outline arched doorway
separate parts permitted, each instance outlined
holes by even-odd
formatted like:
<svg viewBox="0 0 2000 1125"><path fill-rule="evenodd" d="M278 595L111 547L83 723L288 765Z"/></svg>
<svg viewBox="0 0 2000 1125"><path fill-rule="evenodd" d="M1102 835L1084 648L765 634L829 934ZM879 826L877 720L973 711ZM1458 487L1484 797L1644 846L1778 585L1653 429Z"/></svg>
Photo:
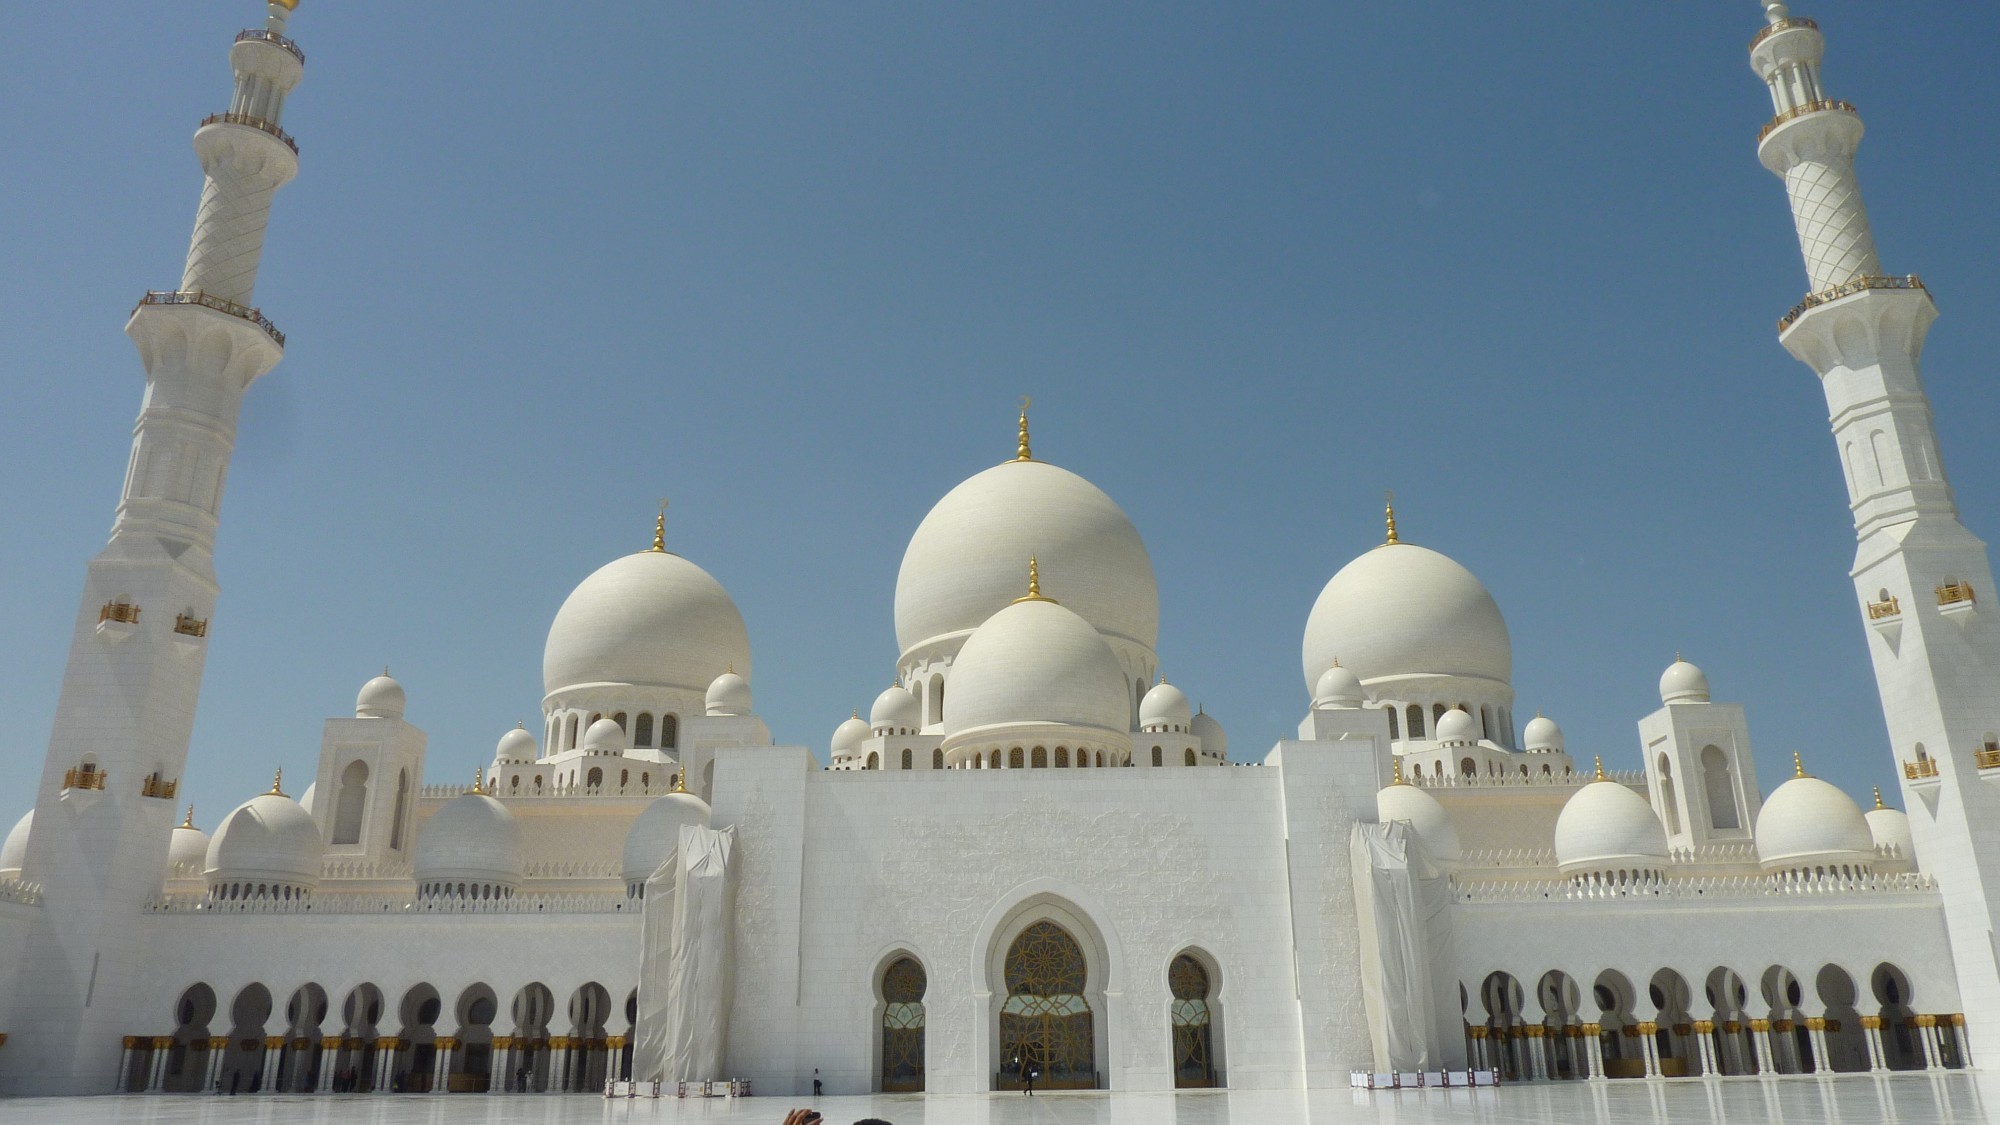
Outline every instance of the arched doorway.
<svg viewBox="0 0 2000 1125"><path fill-rule="evenodd" d="M1003 966L1007 995L1000 1014L1000 1076L1003 1084L1019 1085L1024 1067L1032 1065L1038 1070L1037 1085L1053 1089L1087 1089L1096 1088L1094 1020L1085 992L1087 969L1082 949L1070 934L1054 922L1043 920L1026 927L1010 946Z"/></svg>
<svg viewBox="0 0 2000 1125"><path fill-rule="evenodd" d="M882 1001L880 1088L882 1092L919 1092L925 1090L925 1010L922 1002L927 988L927 977L923 968L914 958L905 956L893 961L884 974L881 986Z"/></svg>
<svg viewBox="0 0 2000 1125"><path fill-rule="evenodd" d="M253 983L240 990L232 1002L230 1039L224 1060L219 1088L235 1094L238 1090L253 1094L261 1087L266 1026L274 1004L269 991L262 983Z"/></svg>
<svg viewBox="0 0 2000 1125"><path fill-rule="evenodd" d="M217 999L212 988L199 982L185 991L175 1006L176 1027L172 1037L173 1041L162 1088L169 1092L202 1092L209 1061L210 1022L216 1013Z"/></svg>
<svg viewBox="0 0 2000 1125"><path fill-rule="evenodd" d="M1211 981L1207 968L1191 954L1182 953L1169 965L1168 982L1172 998L1171 1017L1175 1088L1210 1088L1220 1085L1216 1058L1213 1013L1210 1005Z"/></svg>

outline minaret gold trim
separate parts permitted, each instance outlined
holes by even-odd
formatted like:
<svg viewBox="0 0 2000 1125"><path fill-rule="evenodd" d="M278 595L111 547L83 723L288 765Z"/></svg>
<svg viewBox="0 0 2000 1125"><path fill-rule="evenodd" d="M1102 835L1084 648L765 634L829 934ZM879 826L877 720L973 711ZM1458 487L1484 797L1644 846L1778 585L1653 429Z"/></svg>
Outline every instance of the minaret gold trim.
<svg viewBox="0 0 2000 1125"><path fill-rule="evenodd" d="M1022 398L1018 425L1017 454L1015 461L1025 462L1034 460L1031 449L1028 416L1028 409L1031 403L1031 398L1025 394Z"/></svg>
<svg viewBox="0 0 2000 1125"><path fill-rule="evenodd" d="M1041 591L1039 580L1038 558L1031 556L1029 567L1029 574L1028 591L1025 596L1015 599L1012 604L1019 604L1023 602L1047 602L1054 603L1055 599L1044 596Z"/></svg>
<svg viewBox="0 0 2000 1125"><path fill-rule="evenodd" d="M281 786L282 780L282 768L275 770L273 784L271 789L267 795L287 796L282 790Z"/></svg>
<svg viewBox="0 0 2000 1125"><path fill-rule="evenodd" d="M666 553L664 538L665 517L668 506L668 499L662 498L659 503L659 511L656 520L655 532L650 550L656 553Z"/></svg>
<svg viewBox="0 0 2000 1125"><path fill-rule="evenodd" d="M1400 543L1393 506L1394 495L1392 491L1387 491L1385 502L1385 514L1386 534L1385 545L1394 545Z"/></svg>

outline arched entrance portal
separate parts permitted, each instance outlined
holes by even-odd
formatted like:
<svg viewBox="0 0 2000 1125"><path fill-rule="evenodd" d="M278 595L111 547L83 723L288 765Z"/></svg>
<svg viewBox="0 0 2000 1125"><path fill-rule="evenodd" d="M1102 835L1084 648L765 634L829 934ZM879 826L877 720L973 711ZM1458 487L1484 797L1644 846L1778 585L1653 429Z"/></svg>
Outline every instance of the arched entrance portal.
<svg viewBox="0 0 2000 1125"><path fill-rule="evenodd" d="M883 1002L880 1086L882 1092L919 1092L925 1089L924 1045L925 1013L922 1001L927 987L927 977L921 965L911 957L902 957L893 962L885 972L882 984Z"/></svg>
<svg viewBox="0 0 2000 1125"><path fill-rule="evenodd" d="M1001 1082L1020 1084L1023 1068L1032 1065L1037 1071L1036 1085L1054 1089L1090 1089L1096 1087L1094 1016L1084 995L1087 972L1082 948L1063 927L1044 919L1029 926L1011 943L1004 966L1007 997L1000 1014Z"/></svg>
<svg viewBox="0 0 2000 1125"><path fill-rule="evenodd" d="M1172 1040L1175 1070L1174 1079L1176 1088L1210 1088L1218 1085L1214 1049L1209 974L1204 966L1191 955L1181 954L1170 963L1168 980L1172 998Z"/></svg>

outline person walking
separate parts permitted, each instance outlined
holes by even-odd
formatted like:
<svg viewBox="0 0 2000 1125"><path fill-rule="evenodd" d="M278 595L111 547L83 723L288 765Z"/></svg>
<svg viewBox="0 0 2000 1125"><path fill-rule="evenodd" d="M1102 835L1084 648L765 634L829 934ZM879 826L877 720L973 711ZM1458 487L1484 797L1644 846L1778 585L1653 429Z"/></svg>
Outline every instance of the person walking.
<svg viewBox="0 0 2000 1125"><path fill-rule="evenodd" d="M823 1093L823 1086L819 1069L815 1068L812 1082L813 1088L813 1096L817 1098L821 1097Z"/></svg>
<svg viewBox="0 0 2000 1125"><path fill-rule="evenodd" d="M1039 1076L1038 1067L1032 1062L1028 1062L1023 1069L1024 1093L1028 1096L1032 1096L1034 1092L1034 1082Z"/></svg>

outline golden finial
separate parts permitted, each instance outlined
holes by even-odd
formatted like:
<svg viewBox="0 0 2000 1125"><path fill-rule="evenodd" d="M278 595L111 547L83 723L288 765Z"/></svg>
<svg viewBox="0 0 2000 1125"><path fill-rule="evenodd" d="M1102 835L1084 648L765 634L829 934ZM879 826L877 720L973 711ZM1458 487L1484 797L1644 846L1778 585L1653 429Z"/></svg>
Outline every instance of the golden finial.
<svg viewBox="0 0 2000 1125"><path fill-rule="evenodd" d="M1029 574L1028 591L1025 596L1015 599L1015 604L1032 601L1045 601L1052 602L1056 600L1044 596L1040 587L1038 558L1031 556L1029 567Z"/></svg>
<svg viewBox="0 0 2000 1125"><path fill-rule="evenodd" d="M1874 808L1878 810L1886 808L1878 785L1873 787L1874 804Z"/></svg>
<svg viewBox="0 0 2000 1125"><path fill-rule="evenodd" d="M1400 542L1397 531L1393 505L1393 491L1386 492L1385 509L1386 537L1385 545L1392 545Z"/></svg>
<svg viewBox="0 0 2000 1125"><path fill-rule="evenodd" d="M472 791L477 792L483 792L485 788L483 770L483 766L476 766L475 771L475 779Z"/></svg>
<svg viewBox="0 0 2000 1125"><path fill-rule="evenodd" d="M659 503L659 508L654 536L650 551L658 553L666 553L664 538L665 517L668 506L667 498L662 498Z"/></svg>
<svg viewBox="0 0 2000 1125"><path fill-rule="evenodd" d="M1027 412L1032 400L1028 396L1022 396L1018 428L1017 455L1015 461L1033 461L1030 442L1028 417Z"/></svg>
<svg viewBox="0 0 2000 1125"><path fill-rule="evenodd" d="M1408 785L1404 775L1402 760L1400 756L1392 756L1392 785Z"/></svg>
<svg viewBox="0 0 2000 1125"><path fill-rule="evenodd" d="M685 770L684 768L673 774L673 787L671 792L676 793L686 793L688 792L685 786Z"/></svg>
<svg viewBox="0 0 2000 1125"><path fill-rule="evenodd" d="M195 828L193 820L194 812L194 807L191 803L187 808L186 816L184 822L180 827L192 829ZM1879 806L1879 789L1878 792L1878 808Z"/></svg>
<svg viewBox="0 0 2000 1125"><path fill-rule="evenodd" d="M851 720L858 720L858 708L853 708L851 711Z"/></svg>
<svg viewBox="0 0 2000 1125"><path fill-rule="evenodd" d="M287 796L283 792L281 787L282 779L282 769L275 770L273 785L268 795Z"/></svg>
<svg viewBox="0 0 2000 1125"><path fill-rule="evenodd" d="M1599 781L1607 780L1602 763L1601 756L1594 756L1595 770L1595 776L1594 780Z"/></svg>
<svg viewBox="0 0 2000 1125"><path fill-rule="evenodd" d="M1804 778L1809 776L1803 768L1801 753L1796 750L1793 755L1795 768L1795 778Z"/></svg>

